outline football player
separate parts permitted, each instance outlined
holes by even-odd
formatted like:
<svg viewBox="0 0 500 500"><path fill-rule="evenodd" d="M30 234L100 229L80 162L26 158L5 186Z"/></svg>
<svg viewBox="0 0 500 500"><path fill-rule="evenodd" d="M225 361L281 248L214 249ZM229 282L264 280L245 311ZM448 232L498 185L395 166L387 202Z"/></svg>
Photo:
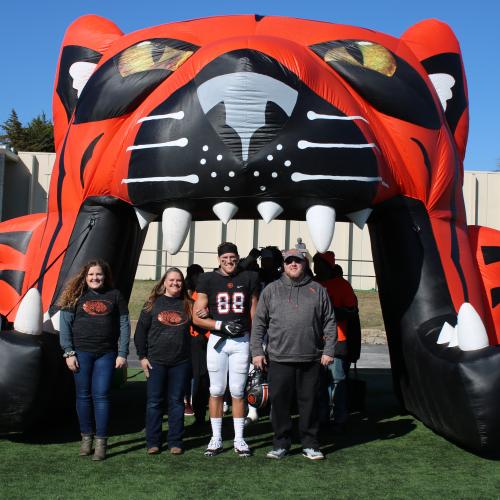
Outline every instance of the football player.
<svg viewBox="0 0 500 500"><path fill-rule="evenodd" d="M240 270L238 266L239 257L237 247L233 243L225 242L218 246L219 269L201 275L197 287L198 296L194 305L193 323L211 331L207 349L207 363L210 380L210 393L209 410L212 429L212 437L205 452L205 456L215 456L223 450L221 431L223 411L223 399L229 373L229 388L231 393L234 428L234 451L244 457L251 456L251 451L243 436L245 409L244 394L249 365L249 342L250 324L256 308L258 297L258 274L252 271ZM202 318L202 311L208 308L209 318Z"/></svg>

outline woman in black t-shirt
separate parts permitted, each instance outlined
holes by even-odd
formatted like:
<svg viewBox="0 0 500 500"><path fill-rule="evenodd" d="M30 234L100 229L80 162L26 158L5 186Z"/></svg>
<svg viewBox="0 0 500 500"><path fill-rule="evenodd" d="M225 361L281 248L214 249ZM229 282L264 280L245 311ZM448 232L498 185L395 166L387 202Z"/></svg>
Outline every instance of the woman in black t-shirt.
<svg viewBox="0 0 500 500"><path fill-rule="evenodd" d="M146 437L148 454L159 454L162 443L162 421L164 410L164 399L168 401L168 446L172 454L177 455L183 453L184 413L184 392L191 375L190 346L190 330L192 310L192 302L187 293L182 272L176 268L169 268L153 289L141 312L135 333L134 340L138 355L147 380Z"/></svg>
<svg viewBox="0 0 500 500"><path fill-rule="evenodd" d="M80 271L66 286L58 303L61 308L60 333L60 342L68 368L74 373L76 393L76 405L82 437L80 456L91 455L94 432L93 420L95 420L95 433L96 439L93 460L103 460L106 455L110 402L109 395L114 369L126 367L130 332L130 325L127 304L119 290L113 288L110 267L105 261L97 260L88 263Z"/></svg>

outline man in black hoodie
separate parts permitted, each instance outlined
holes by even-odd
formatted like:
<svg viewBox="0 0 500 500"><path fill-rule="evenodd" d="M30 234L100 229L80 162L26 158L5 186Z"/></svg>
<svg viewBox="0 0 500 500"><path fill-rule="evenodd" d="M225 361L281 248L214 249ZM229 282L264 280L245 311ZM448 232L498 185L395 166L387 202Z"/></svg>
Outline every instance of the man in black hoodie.
<svg viewBox="0 0 500 500"><path fill-rule="evenodd" d="M268 285L262 292L252 324L251 347L253 364L258 368L265 369L266 361L262 347L262 338L268 333L269 376L268 381L272 408L271 412L274 434L273 449L266 455L270 458L279 459L285 457L291 445L292 422L290 412L294 396L297 398L300 419L299 428L304 456L315 461L325 458L319 449L318 436L319 423L317 399L321 365L327 366L332 363L337 335L336 323L332 305L325 288L315 282L305 273L306 263L304 255L295 249L284 252L284 273L280 279Z"/></svg>

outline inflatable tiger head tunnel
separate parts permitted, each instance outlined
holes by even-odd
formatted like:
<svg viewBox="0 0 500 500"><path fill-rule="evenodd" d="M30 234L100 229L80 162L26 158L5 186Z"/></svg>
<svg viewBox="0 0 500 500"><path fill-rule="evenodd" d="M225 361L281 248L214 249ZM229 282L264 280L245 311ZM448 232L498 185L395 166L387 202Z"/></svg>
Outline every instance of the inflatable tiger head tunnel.
<svg viewBox="0 0 500 500"><path fill-rule="evenodd" d="M420 21L398 39L369 29L292 18L249 15L207 18L161 25L124 35L113 22L90 14L75 21L66 32L57 69L53 105L57 157L52 174L47 214L32 215L0 223L0 312L14 322L14 329L0 334L0 428L21 429L47 408L48 388L54 388L62 361L57 345L57 300L67 279L93 257L109 260L124 295L129 296L148 222L161 219L166 250L176 254L185 239L192 220L249 218L306 220L317 251L328 250L336 220L368 224L396 388L406 409L436 432L461 445L477 451L500 449L500 306L500 232L482 227L467 227L462 193L463 165L468 129L467 85L458 41L447 25L435 20Z"/></svg>

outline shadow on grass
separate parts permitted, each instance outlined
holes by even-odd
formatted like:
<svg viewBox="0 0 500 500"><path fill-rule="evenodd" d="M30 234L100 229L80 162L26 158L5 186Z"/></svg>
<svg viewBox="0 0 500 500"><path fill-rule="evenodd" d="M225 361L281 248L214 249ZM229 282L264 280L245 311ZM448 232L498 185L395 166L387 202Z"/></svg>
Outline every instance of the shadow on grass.
<svg viewBox="0 0 500 500"><path fill-rule="evenodd" d="M321 430L320 439L325 453L373 441L394 439L405 435L415 430L417 426L413 417L407 414L400 404L393 391L392 374L390 369L359 369L359 378L366 382L367 388L365 411L351 413L348 422L340 429L330 426Z"/></svg>
<svg viewBox="0 0 500 500"><path fill-rule="evenodd" d="M321 448L327 453L337 450L376 440L391 439L404 435L414 430L416 426L412 417L404 417L398 401L393 393L391 371L387 369L359 369L360 377L367 382L366 412L351 414L349 422L341 432L332 428L322 429L320 436ZM145 449L144 423L146 400L146 384L140 372L130 371L127 383L123 387L112 392L112 412L110 426L111 441L109 448L109 456L126 454L141 449ZM71 409L69 416L55 418L49 423L44 423L24 433L5 436L12 441L21 443L48 444L74 442L80 439L75 410ZM256 423L247 427L245 434L253 449L272 447L272 426L269 418L264 416ZM194 418L186 418L185 441L185 449L191 449L205 446L211 434L209 422L200 425L194 424ZM225 436L232 436L232 418L226 417L223 422ZM294 417L294 442L300 442L297 430L298 417ZM166 443L166 431L163 436Z"/></svg>

